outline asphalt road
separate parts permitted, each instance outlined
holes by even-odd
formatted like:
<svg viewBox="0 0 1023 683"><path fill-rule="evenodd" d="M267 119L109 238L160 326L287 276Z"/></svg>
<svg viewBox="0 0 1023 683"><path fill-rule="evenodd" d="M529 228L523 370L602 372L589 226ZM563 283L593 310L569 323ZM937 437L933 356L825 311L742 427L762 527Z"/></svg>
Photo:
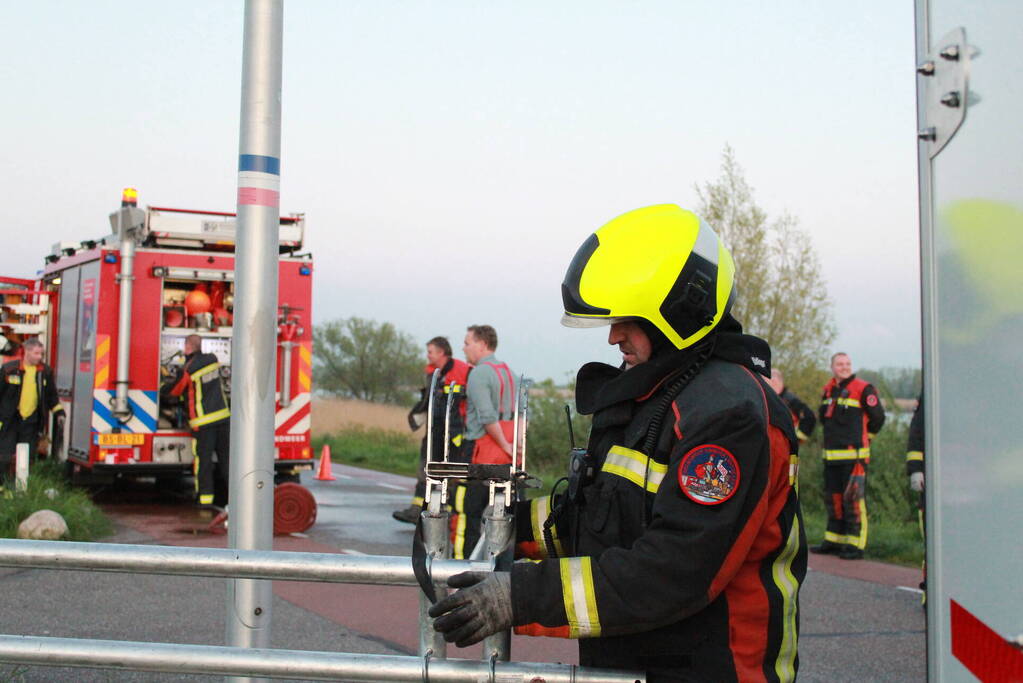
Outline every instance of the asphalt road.
<svg viewBox="0 0 1023 683"><path fill-rule="evenodd" d="M126 575L65 571L0 569L0 632L10 634L212 644L224 644L226 580L145 575ZM925 625L918 594L898 587L916 585L916 571L868 562L850 562L814 557L801 597L800 681L925 681ZM378 587L274 582L272 648L411 655L417 645L416 588ZM304 483L313 491L318 503L317 523L305 534L275 538L275 549L297 551L407 555L410 551L412 526L395 522L389 513L409 503L412 479L334 465L335 481L315 481L307 472ZM207 533L188 505L173 499L141 504L139 494L103 504L118 526L112 542L224 547L226 537ZM221 678L44 667L18 667L0 664L0 681L201 681ZM577 662L574 643L557 639L514 638L512 653L516 660ZM480 652L450 649L449 656L476 658Z"/></svg>

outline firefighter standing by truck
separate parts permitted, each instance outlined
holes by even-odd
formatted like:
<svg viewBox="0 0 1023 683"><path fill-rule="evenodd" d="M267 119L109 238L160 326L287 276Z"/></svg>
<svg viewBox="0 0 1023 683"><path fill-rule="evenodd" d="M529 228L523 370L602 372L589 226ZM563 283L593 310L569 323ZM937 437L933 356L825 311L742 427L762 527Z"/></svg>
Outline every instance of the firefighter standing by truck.
<svg viewBox="0 0 1023 683"><path fill-rule="evenodd" d="M160 390L166 395L184 397L190 428L192 432L194 457L193 468L195 476L200 511L227 506L228 496L230 432L230 412L226 392L221 379L219 361L214 354L201 352L202 337L193 334L186 337L184 343L185 360L175 377Z"/></svg>
<svg viewBox="0 0 1023 683"><path fill-rule="evenodd" d="M875 387L854 375L850 356L840 351L832 356L831 365L833 376L823 389L819 414L823 429L824 485L825 504L828 514L828 522L823 542L811 548L812 553L837 554L840 558L850 560L862 559L867 541L868 521L865 494L866 479L870 456L870 441L884 425L885 414Z"/></svg>
<svg viewBox="0 0 1023 683"><path fill-rule="evenodd" d="M19 360L12 360L0 366L0 479L7 475L14 462L17 443L28 443L31 457L35 457L40 435L46 428L46 414L53 414L60 425L64 421L64 412L58 398L51 369L42 361L44 346L38 339L30 338L23 343L24 357Z"/></svg>
<svg viewBox="0 0 1023 683"><path fill-rule="evenodd" d="M581 665L644 670L650 683L685 680L793 680L797 669L798 591L806 570L806 547L795 485L797 441L787 409L760 376L769 373L770 350L765 341L741 333L741 325L728 314L733 294L733 262L714 231L695 215L671 204L632 211L606 224L582 245L569 267L562 289L566 326L612 325L608 341L619 346L624 362L621 368L593 362L583 366L577 378L578 411L594 415L585 456L576 452L567 491L518 504L518 541L539 550L540 563L516 563L510 573L462 573L448 580L457 591L429 611L447 640L466 645L515 624L530 632L579 638Z"/></svg>

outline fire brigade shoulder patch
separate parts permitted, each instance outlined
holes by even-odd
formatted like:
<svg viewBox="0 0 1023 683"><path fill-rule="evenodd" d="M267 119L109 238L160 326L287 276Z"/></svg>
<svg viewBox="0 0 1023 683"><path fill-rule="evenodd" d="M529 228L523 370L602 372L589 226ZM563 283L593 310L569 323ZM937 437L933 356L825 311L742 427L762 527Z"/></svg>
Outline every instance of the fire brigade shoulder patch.
<svg viewBox="0 0 1023 683"><path fill-rule="evenodd" d="M878 404L878 398L876 394L869 394L866 399L866 404L871 407L876 407Z"/></svg>
<svg viewBox="0 0 1023 683"><path fill-rule="evenodd" d="M723 503L733 496L739 487L740 473L737 461L732 453L719 445L705 444L693 448L683 456L678 469L678 478L680 487L683 493L694 502L705 505L717 505Z"/></svg>

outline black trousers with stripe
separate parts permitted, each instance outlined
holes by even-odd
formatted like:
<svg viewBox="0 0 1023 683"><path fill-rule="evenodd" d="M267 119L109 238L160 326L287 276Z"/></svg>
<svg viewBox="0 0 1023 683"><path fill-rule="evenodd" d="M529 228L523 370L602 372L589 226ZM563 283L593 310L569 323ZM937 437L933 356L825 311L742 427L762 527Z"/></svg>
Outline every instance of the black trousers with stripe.
<svg viewBox="0 0 1023 683"><path fill-rule="evenodd" d="M192 434L195 441L195 472L198 497L198 501L202 506L211 504L221 507L227 505L228 500L230 429L230 419L224 419L201 428Z"/></svg>
<svg viewBox="0 0 1023 683"><path fill-rule="evenodd" d="M865 547L867 538L866 491L860 499L853 499L845 495L853 469L858 461L862 464L866 475L868 464L863 459L834 462L826 462L824 468L824 489L825 505L828 515L826 540L835 543L851 545L860 549Z"/></svg>

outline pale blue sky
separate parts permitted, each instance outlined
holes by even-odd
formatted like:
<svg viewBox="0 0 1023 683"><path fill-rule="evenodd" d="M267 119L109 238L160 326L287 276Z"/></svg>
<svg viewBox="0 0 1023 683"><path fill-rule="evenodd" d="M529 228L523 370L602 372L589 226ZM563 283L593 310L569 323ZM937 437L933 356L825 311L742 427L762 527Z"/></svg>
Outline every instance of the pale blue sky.
<svg viewBox="0 0 1023 683"><path fill-rule="evenodd" d="M561 329L559 282L576 247L599 225L626 210L655 203L697 204L694 185L716 177L724 144L732 145L760 202L772 215L786 210L799 218L820 252L840 331L838 344L860 366L919 364L919 306L912 3L878 0L854 4L811 2L400 2L389 0L303 1L286 2L282 150L282 209L308 215L308 246L316 257L314 319L359 315L393 322L422 341L447 333L458 346L467 323L493 323L501 339L499 355L525 374L560 379L587 359L616 359L604 342L606 332ZM5 139L0 171L7 192L0 213L11 246L0 254L0 273L30 276L54 241L102 236L123 185L137 186L142 204L232 211L235 196L243 2L19 2L0 0L0 23L7 29L0 50L0 78L7 96L0 117Z"/></svg>

